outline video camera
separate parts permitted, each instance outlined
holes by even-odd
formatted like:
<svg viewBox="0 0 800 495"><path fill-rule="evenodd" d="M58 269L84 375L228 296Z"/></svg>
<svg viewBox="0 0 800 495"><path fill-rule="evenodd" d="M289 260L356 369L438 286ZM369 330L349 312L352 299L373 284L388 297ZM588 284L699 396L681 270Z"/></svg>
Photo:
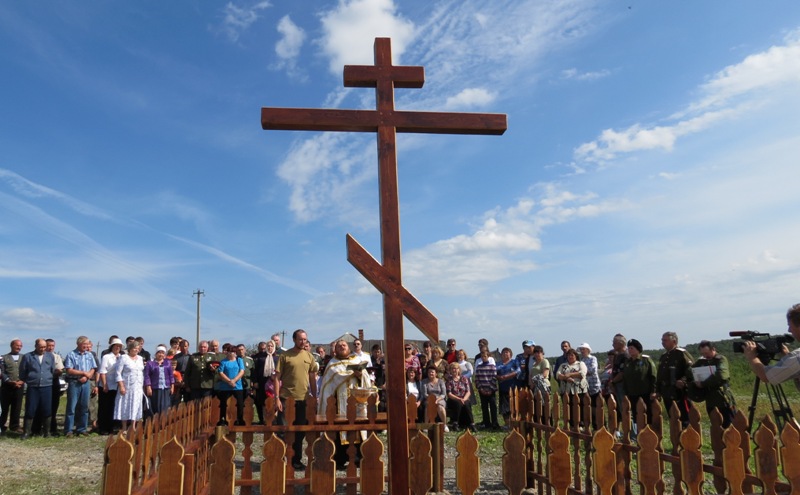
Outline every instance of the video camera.
<svg viewBox="0 0 800 495"><path fill-rule="evenodd" d="M757 355L760 361L765 364L769 363L778 353L782 352L783 345L792 343L796 339L790 334L786 334L771 336L767 333L751 331L732 331L728 334L733 337L741 337L743 341L733 342L733 351L737 353L742 353L744 341L752 341L756 343L756 349Z"/></svg>

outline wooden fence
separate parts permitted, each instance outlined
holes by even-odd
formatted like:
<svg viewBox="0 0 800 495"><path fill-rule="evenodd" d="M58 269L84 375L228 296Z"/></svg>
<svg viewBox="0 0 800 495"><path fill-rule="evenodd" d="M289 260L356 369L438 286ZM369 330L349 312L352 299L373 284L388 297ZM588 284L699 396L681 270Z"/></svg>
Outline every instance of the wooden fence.
<svg viewBox="0 0 800 495"><path fill-rule="evenodd" d="M800 463L791 460L800 459L800 427L791 420L780 433L768 416L751 437L745 416L739 411L731 427L723 430L719 413L711 414L709 431L702 430L699 410L690 409L690 426L682 430L676 409L672 420L663 417L659 403L652 403L652 420L647 424L644 403L640 403L633 423L628 402L623 403L619 421L613 399L592 409L588 400L572 404L559 397L532 396L528 390L513 391L511 398L513 427L504 438L500 483L513 495L535 487L537 495L630 495L726 493L733 495L751 493L800 495ZM370 495L384 493L388 484L384 446L377 435L386 425L372 408L367 419L355 418L355 403L349 404L347 417L309 415L308 426L252 426L253 407L246 407L245 425L216 428L217 403L208 399L177 409L137 430L108 440L102 493L175 495L252 493L256 487L261 495L293 493L305 486L305 493L327 495L339 492ZM479 441L470 431L456 437L455 479L443 481L443 430L428 416L424 425L410 425L410 469L411 491L414 495L443 490L443 484L469 495L481 489ZM356 467L354 446L350 448L347 471L335 471L333 433L343 432L353 439L360 431L369 431L369 437L361 446L362 461ZM296 474L289 461L294 433L306 432L308 469ZM286 419L291 423L294 404L289 400ZM255 435L264 438L259 449L253 450ZM414 401L409 401L409 417L416 417ZM310 398L306 410L316 411L316 402ZM267 407L268 414L274 410L271 401Z"/></svg>

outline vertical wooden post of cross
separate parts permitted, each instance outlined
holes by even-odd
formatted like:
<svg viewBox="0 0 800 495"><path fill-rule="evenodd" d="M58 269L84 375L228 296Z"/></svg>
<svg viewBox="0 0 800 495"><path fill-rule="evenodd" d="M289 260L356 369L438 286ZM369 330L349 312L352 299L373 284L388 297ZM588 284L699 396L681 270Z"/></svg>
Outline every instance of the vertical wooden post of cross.
<svg viewBox="0 0 800 495"><path fill-rule="evenodd" d="M381 264L377 261L348 234L346 238L348 261L383 294L384 310L384 333L387 370L386 382L390 465L389 493L405 495L409 493L409 450L405 387L403 315L407 318L431 340L438 343L438 323L435 317L402 286L396 144L396 132L459 134L502 134L507 128L506 116L502 114L450 113L395 111L394 106L394 88L421 88L424 82L424 68L415 66L392 66L391 46L389 38L375 38L375 64L371 66L344 66L344 85L348 87L373 87L376 91L376 110L262 108L262 129L364 132L376 132L378 148L381 240Z"/></svg>

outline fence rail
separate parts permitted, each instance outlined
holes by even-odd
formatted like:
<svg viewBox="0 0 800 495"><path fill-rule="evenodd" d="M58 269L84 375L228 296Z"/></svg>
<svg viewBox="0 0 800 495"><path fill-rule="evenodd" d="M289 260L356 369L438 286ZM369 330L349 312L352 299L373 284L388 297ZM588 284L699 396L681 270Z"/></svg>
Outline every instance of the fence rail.
<svg viewBox="0 0 800 495"><path fill-rule="evenodd" d="M566 397L533 395L527 390L511 391L512 428L503 440L502 485L513 495L534 487L538 495L662 495L669 491L676 495L700 495L705 492L738 494L751 493L800 495L800 426L790 420L780 433L771 418L766 416L751 437L746 417L739 411L731 427L723 430L721 414L711 414L709 431L703 431L699 409L691 408L689 426L682 429L677 409L667 418L656 401L651 404L651 421L647 422L646 405L640 402L633 422L629 402L625 400L618 415L615 401L598 401L594 409L587 400L569 402ZM177 407L134 431L108 439L103 484L103 494L143 494L176 495L252 493L256 487L262 495L291 493L303 485L308 493L327 495L340 491L370 495L385 493L388 481L384 445L377 434L387 426L372 407L367 418L356 418L355 403L349 404L347 417L308 415L309 424L300 426L254 425L251 402L246 409L245 425L215 428L218 417L216 398ZM427 424L409 425L411 494L443 491L443 431L440 424L433 424L434 407L428 407ZM472 495L481 488L479 441L467 430L456 439L455 479L446 482L466 495ZM304 473L295 473L290 463L293 435L306 432L308 467ZM333 435L342 433L351 440L347 471L336 472ZM360 447L362 458L358 467L353 440L363 430L370 434ZM295 404L289 400L286 414L291 423ZM411 418L417 417L413 400L408 403ZM316 411L316 402L309 398L307 411ZM270 418L275 410L271 401L265 410Z"/></svg>

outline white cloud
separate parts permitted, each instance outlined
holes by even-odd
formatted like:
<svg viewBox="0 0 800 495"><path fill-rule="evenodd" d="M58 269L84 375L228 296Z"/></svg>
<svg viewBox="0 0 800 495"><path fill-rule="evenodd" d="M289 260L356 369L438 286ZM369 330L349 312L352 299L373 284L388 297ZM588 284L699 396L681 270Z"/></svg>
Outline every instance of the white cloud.
<svg viewBox="0 0 800 495"><path fill-rule="evenodd" d="M623 201L597 201L597 196L592 193L578 194L563 190L557 184L541 184L534 187L534 195L540 198L524 198L505 210L496 209L485 213L481 223L469 234L464 234L436 242L426 247L408 252L405 258L406 279L416 287L443 294L477 294L487 289L487 285L537 268L537 263L530 258L530 254L541 249L541 233L546 227L579 219L594 217L628 208L628 204Z"/></svg>
<svg viewBox="0 0 800 495"><path fill-rule="evenodd" d="M136 290L129 290L121 288L92 286L86 286L84 287L75 287L64 290L57 291L56 295L65 300L76 301L89 306L96 306L104 308L121 308L155 306L159 305L162 301L158 294L146 293Z"/></svg>
<svg viewBox="0 0 800 495"><path fill-rule="evenodd" d="M172 191L159 191L154 198L147 198L144 212L159 216L165 215L174 216L184 221L192 224L199 231L207 232L214 219L214 215L208 211L198 202L194 200L183 196Z"/></svg>
<svg viewBox="0 0 800 495"><path fill-rule="evenodd" d="M278 176L289 184L292 190L289 207L299 222L310 222L332 212L341 212L339 220L362 228L370 225L375 226L374 213L369 212L360 202L359 187L375 176L376 153L374 144L366 142L374 140L374 135L367 140L347 136L341 133L324 133L295 144L278 170Z"/></svg>
<svg viewBox="0 0 800 495"><path fill-rule="evenodd" d="M61 192L52 189L48 187L31 181L19 175L12 171L4 169L0 169L0 178L6 181L16 193L31 199L54 199L68 206L73 210L77 212L90 217L94 217L106 220L112 220L111 215L94 206Z"/></svg>
<svg viewBox="0 0 800 495"><path fill-rule="evenodd" d="M463 90L455 96L448 97L446 102L445 107L449 109L456 109L476 107L484 107L489 105L494 102L496 98L496 94L483 88L468 88Z"/></svg>
<svg viewBox="0 0 800 495"><path fill-rule="evenodd" d="M733 119L762 105L774 96L773 92L780 87L796 93L800 82L800 36L798 31L786 38L786 45L774 46L763 52L748 56L742 62L727 67L713 76L710 81L699 87L703 95L699 100L691 103L684 109L670 116L667 120L675 122L664 125L648 125L637 123L623 130L604 129L596 140L585 143L577 147L574 153L576 160L591 162L604 162L614 159L618 154L657 149L671 152L678 138L703 131L715 124Z"/></svg>
<svg viewBox="0 0 800 495"><path fill-rule="evenodd" d="M319 295L320 291L310 287L300 282L280 276L272 272L235 257L219 249L177 236L169 235L169 237L194 247L212 255L217 258L255 273L265 279L283 286L294 289L309 295Z"/></svg>
<svg viewBox="0 0 800 495"><path fill-rule="evenodd" d="M605 70L584 72L580 72L575 68L569 68L571 69L566 69L561 72L562 79L572 79L580 81L590 81L604 78L610 75L612 73L608 70Z"/></svg>
<svg viewBox="0 0 800 495"><path fill-rule="evenodd" d="M379 37L388 37L392 39L392 54L395 65L400 65L399 61L407 46L412 40L415 34L415 28L412 22L398 15L396 6L392 0L340 0L337 8L323 14L321 21L324 33L319 43L326 55L330 58L329 67L332 73L341 75L344 64L371 65L374 61L374 38Z"/></svg>
<svg viewBox="0 0 800 495"><path fill-rule="evenodd" d="M614 159L618 154L657 149L668 152L672 151L678 138L700 132L720 121L729 120L746 112L753 107L749 105L740 105L739 107L707 112L697 117L685 120L669 126L655 126L647 128L638 123L621 131L610 129L603 130L597 140L582 144L574 152L576 160L592 162L604 162Z"/></svg>
<svg viewBox="0 0 800 495"><path fill-rule="evenodd" d="M690 106L689 111L698 111L706 109L719 107L738 97L754 95L769 97L762 93L783 85L800 85L800 30L796 30L785 38L786 44L782 46L774 46L763 52L748 56L740 63L728 66L713 76L710 81L699 88L706 95L699 101L694 103Z"/></svg>
<svg viewBox="0 0 800 495"><path fill-rule="evenodd" d="M470 2L451 2L438 6L418 28L400 15L392 0L341 0L335 9L323 13L321 19L324 35L316 42L330 59L330 70L339 76L345 64L373 64L374 37L392 37L393 64L401 65L400 57L408 50L413 57L409 64L425 66L426 80L424 89L396 91L397 108L416 108L435 111L450 107L485 107L497 102L505 89L518 83L518 72L532 66L531 60L545 54L551 47L579 37L588 27L592 19L581 2L566 1L549 4L531 1L506 0L488 7ZM278 169L278 176L291 186L289 207L298 221L307 222L329 217L346 224L367 228L376 226L373 210L364 210L358 199L367 195L360 187L375 176L374 136L367 140L350 134L339 134L335 136L304 138L297 142ZM374 105L374 91L338 87L331 90L325 101L325 107L344 105L346 98L356 98L358 108ZM348 218L340 216L343 206L348 213ZM404 138L406 147L413 141Z"/></svg>
<svg viewBox="0 0 800 495"><path fill-rule="evenodd" d="M223 10L222 30L231 41L237 42L242 32L246 31L252 24L258 20L259 16L258 12L272 6L268 1L262 1L247 7L242 7L238 6L232 2L227 3Z"/></svg>
<svg viewBox="0 0 800 495"><path fill-rule="evenodd" d="M304 30L295 24L288 15L280 19L277 28L278 32L283 36L276 44L275 50L277 55L283 60L295 59L299 54L306 36Z"/></svg>
<svg viewBox="0 0 800 495"><path fill-rule="evenodd" d="M26 308L15 308L6 310L0 313L0 328L24 330L25 331L41 331L58 329L64 327L68 324L64 319L44 313L38 312L32 308L24 307Z"/></svg>

